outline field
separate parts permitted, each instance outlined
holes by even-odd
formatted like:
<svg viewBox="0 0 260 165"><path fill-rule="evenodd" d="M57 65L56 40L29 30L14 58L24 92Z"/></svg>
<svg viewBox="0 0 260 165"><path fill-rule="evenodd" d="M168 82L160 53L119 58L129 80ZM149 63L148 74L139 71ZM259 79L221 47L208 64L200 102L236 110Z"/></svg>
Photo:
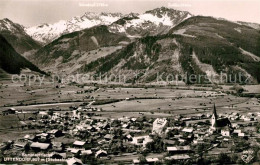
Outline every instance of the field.
<svg viewBox="0 0 260 165"><path fill-rule="evenodd" d="M0 87L1 96L0 107L17 106L27 105L38 104L57 103L68 102L75 101L73 102L79 101L84 99L82 94L74 94L78 91L83 90L75 86L66 86L66 88L56 88L56 86L51 83L45 83L45 84L41 86L37 84L36 84L32 86L25 85L21 83L8 83L11 81L4 81L2 87L1 89Z"/></svg>
<svg viewBox="0 0 260 165"><path fill-rule="evenodd" d="M26 122L30 121L27 119L30 117L34 117L36 116L30 113L25 113L23 114L12 115L4 116L0 115L0 143L5 141L18 139L16 138L18 137L22 137L27 134L36 132L36 130L22 130L21 128L22 122Z"/></svg>
<svg viewBox="0 0 260 165"><path fill-rule="evenodd" d="M195 114L211 114L213 104L215 103L219 114L224 113L237 112L244 114L251 112L259 112L259 103L256 98L240 97L227 94L219 90L214 90L210 87L198 87L194 86L186 87L168 87L164 86L139 88L127 87L96 87L90 86L80 87L77 85L68 85L58 88L51 83L46 83L41 86L35 84L31 86L22 84L14 84L7 80L2 82L0 104L0 111L5 110L11 107L26 113L24 114L4 116L0 115L0 137L1 141L8 140L8 137L21 137L28 133L29 130L23 131L17 128L21 126L21 121L28 121L29 116L33 116L32 112L39 110L48 110L51 108L60 108L63 112L68 111L70 106L78 106L83 103L91 103L91 106L103 110L101 111L95 111L95 118L119 118L124 116L131 117L140 117L145 116L149 118L166 117L170 118L176 115L190 116ZM246 87L249 92L254 91L259 87L253 86ZM229 90L230 86L224 86L223 90Z"/></svg>

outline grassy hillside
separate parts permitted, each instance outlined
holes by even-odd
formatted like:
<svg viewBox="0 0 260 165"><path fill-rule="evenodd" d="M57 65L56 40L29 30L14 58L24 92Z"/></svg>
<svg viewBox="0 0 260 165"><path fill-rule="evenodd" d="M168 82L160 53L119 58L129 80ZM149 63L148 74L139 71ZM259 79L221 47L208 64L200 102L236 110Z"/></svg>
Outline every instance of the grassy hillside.
<svg viewBox="0 0 260 165"><path fill-rule="evenodd" d="M212 65L215 71L219 74L221 71L230 72L234 72L230 66L238 66L246 70L250 74L256 78L259 83L260 81L260 75L258 74L260 65L259 61L260 53L260 32L252 28L227 21L223 20L217 20L213 18L209 17L203 17L199 16L188 19L172 29L169 34L179 34L177 32L184 29L185 33L184 34L180 34L176 38L177 42L181 43L182 47L182 64L187 71L190 70L185 66L190 59L189 57L193 51L195 52L201 62ZM251 53L259 60L255 60L255 59L243 53L241 49ZM187 37L186 35L195 36L193 37Z"/></svg>
<svg viewBox="0 0 260 165"><path fill-rule="evenodd" d="M160 36L149 36L142 38L131 44L122 50L115 52L108 56L101 58L86 65L82 69L83 72L109 73L108 74L121 72L132 76L127 77L131 79L138 79L144 82L156 81L157 73L176 74L185 74L189 75L194 74L206 75L210 72L220 76L221 72L234 75L234 76L241 72L243 76L242 79L245 79L247 75L251 75L253 83L260 82L260 76L259 72L260 62L260 33L255 29L224 20L220 20L210 17L205 17L200 16L196 17L191 17L172 29L168 34ZM138 71L142 73L138 76L133 78L133 75Z"/></svg>
<svg viewBox="0 0 260 165"><path fill-rule="evenodd" d="M47 67L53 64L56 59L61 58L63 63L67 63L74 58L79 58L83 53L99 49L103 47L115 46L120 45L120 42L131 42L128 38L122 35L111 33L108 30L106 26L98 26L92 28L64 35L47 45L40 49L32 58L33 61L40 66Z"/></svg>
<svg viewBox="0 0 260 165"><path fill-rule="evenodd" d="M14 49L2 35L0 35L0 68L7 72L7 73L14 74L19 74L22 68L29 68L30 70L38 72L43 73L43 72L30 62L16 52Z"/></svg>

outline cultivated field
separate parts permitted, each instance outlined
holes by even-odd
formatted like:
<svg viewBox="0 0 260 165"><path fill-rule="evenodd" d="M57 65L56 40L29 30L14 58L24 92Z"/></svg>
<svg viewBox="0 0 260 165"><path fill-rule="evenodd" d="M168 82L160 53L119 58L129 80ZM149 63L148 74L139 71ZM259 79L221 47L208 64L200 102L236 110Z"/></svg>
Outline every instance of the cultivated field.
<svg viewBox="0 0 260 165"><path fill-rule="evenodd" d="M148 88L118 87L96 87L90 86L80 87L77 85L68 85L57 88L56 86L51 83L46 83L41 86L35 84L31 86L22 84L23 83L18 84L10 83L10 81L2 81L0 104L0 111L5 110L10 107L27 112L42 110L48 110L51 108L58 108L65 112L68 111L70 106L78 106L83 103L92 103L91 106L103 110L101 111L95 111L96 118L117 118L125 116L132 117L136 117L145 116L149 118L166 117L172 117L175 115L182 115L187 116L197 114L206 114L211 113L214 102L215 103L219 113L239 112L240 113L259 112L259 101L255 98L239 97L221 92L220 90L216 91L209 87L153 87ZM6 139L6 133L10 136L15 136L24 135L21 130L15 129L21 125L20 120L28 121L29 113L24 116L19 117L16 115L0 116L0 129L2 138ZM256 86L251 86L246 89L252 90ZM230 87L225 86L224 89L229 90Z"/></svg>

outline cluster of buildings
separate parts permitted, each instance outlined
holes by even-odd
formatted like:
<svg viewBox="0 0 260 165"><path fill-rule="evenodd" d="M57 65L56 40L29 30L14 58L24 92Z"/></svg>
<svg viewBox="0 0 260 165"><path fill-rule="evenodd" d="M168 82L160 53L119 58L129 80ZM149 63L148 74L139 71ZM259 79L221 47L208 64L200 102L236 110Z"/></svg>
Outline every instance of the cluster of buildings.
<svg viewBox="0 0 260 165"><path fill-rule="evenodd" d="M258 124L257 120L260 115L252 113L247 115L242 115L238 113L229 113L218 115L215 104L211 114L197 114L189 117L177 115L173 117L152 119L144 116L136 118L134 117L126 117L110 119L98 116L94 112L84 111L91 108L74 107L69 111L54 111L48 112L42 111L38 113L39 118L29 122L22 121L27 126L22 128L25 130L35 130L33 132L13 141L8 141L1 144L0 148L4 157L9 157L13 155L17 157L27 157L32 158L37 154L40 161L49 162L58 162L62 161L71 164L81 164L100 160L110 162L116 162L120 156L122 161L130 155L134 158L129 163L140 164L142 161L152 164L156 162L173 161L192 161L196 159L198 154L197 147L201 145L207 146L205 150L209 154L216 155L220 154L216 148L223 148L227 147L227 151L236 144L236 140L244 139L259 145L255 139L259 138L259 133L254 130ZM8 114L12 114L14 110L10 110ZM139 156L145 155L143 160ZM152 155L158 153L155 157ZM124 160L129 162L129 159Z"/></svg>

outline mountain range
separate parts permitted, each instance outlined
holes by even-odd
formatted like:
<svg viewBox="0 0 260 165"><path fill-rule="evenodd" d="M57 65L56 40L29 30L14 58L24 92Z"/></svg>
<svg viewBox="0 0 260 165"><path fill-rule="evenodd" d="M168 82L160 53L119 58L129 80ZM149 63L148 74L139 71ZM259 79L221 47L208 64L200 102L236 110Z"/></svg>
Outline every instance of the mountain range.
<svg viewBox="0 0 260 165"><path fill-rule="evenodd" d="M132 13L128 14L112 13L92 13L88 12L81 16L75 17L67 21L62 21L52 24L44 24L37 26L26 28L7 19L0 20L0 32L18 53L22 54L30 61L43 70L57 73L64 72L67 74L76 73L96 73L111 74L119 72L127 76L127 82L149 82L156 81L156 77L159 71L168 74L200 74L219 78L222 73L242 74L244 78L251 76L250 80L254 83L260 83L260 39L259 24L243 22L235 22L211 17L199 16L195 16L187 12L162 7L147 11L142 14ZM211 79L211 83L219 83L218 80ZM141 72L138 76L134 76L136 72ZM17 38L12 41L12 36Z"/></svg>
<svg viewBox="0 0 260 165"><path fill-rule="evenodd" d="M180 11L161 7L153 10L147 11L142 14L132 13L124 15L120 13L94 13L88 12L81 16L74 17L70 20L67 21L63 20L53 24L44 24L32 27L26 28L25 27L25 31L35 40L40 42L44 44L48 44L62 35L92 27L100 25L108 25L111 32L120 33L131 36L141 36L151 34L158 34L163 33L167 28L169 31L170 27L171 27L192 16L189 12Z"/></svg>

